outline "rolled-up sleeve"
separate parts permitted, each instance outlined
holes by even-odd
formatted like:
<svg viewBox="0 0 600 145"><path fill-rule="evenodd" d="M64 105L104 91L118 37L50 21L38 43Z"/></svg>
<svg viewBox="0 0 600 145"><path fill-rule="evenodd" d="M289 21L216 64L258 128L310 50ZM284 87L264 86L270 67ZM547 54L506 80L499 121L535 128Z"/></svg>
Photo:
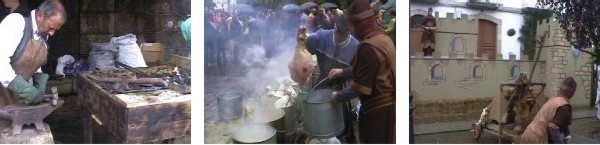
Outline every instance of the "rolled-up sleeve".
<svg viewBox="0 0 600 145"><path fill-rule="evenodd" d="M314 54L317 52L317 49L321 49L321 47L324 47L324 41L321 35L324 35L324 31L322 30L318 30L317 32L311 33L307 36L306 43L306 49L307 49L309 53Z"/></svg>
<svg viewBox="0 0 600 145"><path fill-rule="evenodd" d="M3 51L0 54L0 83L6 88L10 82L16 77L16 75L10 64L10 58L13 54L21 39L23 35L23 31L25 23L23 18L20 14L14 13L7 16L0 24L0 51Z"/></svg>

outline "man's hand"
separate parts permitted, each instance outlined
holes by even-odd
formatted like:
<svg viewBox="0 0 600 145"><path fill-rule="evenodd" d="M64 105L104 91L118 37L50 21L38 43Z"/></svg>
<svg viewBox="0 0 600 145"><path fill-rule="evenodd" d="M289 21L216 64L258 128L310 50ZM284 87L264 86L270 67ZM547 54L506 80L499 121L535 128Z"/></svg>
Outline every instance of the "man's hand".
<svg viewBox="0 0 600 145"><path fill-rule="evenodd" d="M304 26L300 26L298 30L297 39L300 40L305 40L307 37L307 33L306 35L307 30Z"/></svg>
<svg viewBox="0 0 600 145"><path fill-rule="evenodd" d="M8 87L8 89L9 89L15 93L24 100L25 104L29 105L38 103L43 100L42 96L42 92L40 91L28 82L21 77L23 76L17 75L10 83Z"/></svg>
<svg viewBox="0 0 600 145"><path fill-rule="evenodd" d="M571 135L567 136L564 138L565 143L567 144L571 144L572 140Z"/></svg>
<svg viewBox="0 0 600 145"><path fill-rule="evenodd" d="M331 104L334 105L335 105L339 104L340 101L339 100L338 92L334 91L333 93L332 91L331 100Z"/></svg>
<svg viewBox="0 0 600 145"><path fill-rule="evenodd" d="M47 84L49 77L49 75L44 73L35 73L33 77L35 82L34 87L38 88L39 91L43 94L45 94Z"/></svg>
<svg viewBox="0 0 600 145"><path fill-rule="evenodd" d="M299 34L302 33L306 33L306 29L307 30L304 26L300 26L297 31Z"/></svg>
<svg viewBox="0 0 600 145"><path fill-rule="evenodd" d="M328 74L328 78L331 79L335 79L339 78L343 76L343 70L341 69L331 69L329 73Z"/></svg>

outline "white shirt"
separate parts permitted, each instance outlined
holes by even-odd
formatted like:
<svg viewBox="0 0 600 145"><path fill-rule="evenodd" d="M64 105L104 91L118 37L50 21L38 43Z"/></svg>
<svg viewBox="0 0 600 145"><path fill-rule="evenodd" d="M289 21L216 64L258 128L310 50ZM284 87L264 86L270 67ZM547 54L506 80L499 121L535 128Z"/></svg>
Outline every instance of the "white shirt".
<svg viewBox="0 0 600 145"><path fill-rule="evenodd" d="M25 21L22 15L16 13L12 13L7 16L0 24L0 72L0 82L4 87L8 87L9 84L16 76L15 72L10 64L10 58L16 50L23 36L23 30L25 26ZM33 39L37 40L41 39L45 41L49 37L46 35L42 35L38 34L37 25L35 19L35 10L31 10L31 18L33 31ZM38 68L37 72L42 73L41 68Z"/></svg>

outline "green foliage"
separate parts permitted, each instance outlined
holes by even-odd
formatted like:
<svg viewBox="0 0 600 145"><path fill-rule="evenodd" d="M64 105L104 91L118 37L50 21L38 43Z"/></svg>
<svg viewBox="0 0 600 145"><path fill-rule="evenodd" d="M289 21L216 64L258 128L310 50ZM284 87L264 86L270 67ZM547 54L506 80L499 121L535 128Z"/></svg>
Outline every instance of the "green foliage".
<svg viewBox="0 0 600 145"><path fill-rule="evenodd" d="M537 27L538 21L544 20L551 17L554 11L532 8L526 8L524 9L523 10L524 19L524 23L522 26L519 31L521 35L518 39L520 42L524 44L523 53L528 56L528 60L533 60L535 56L536 43L537 37L536 39Z"/></svg>
<svg viewBox="0 0 600 145"><path fill-rule="evenodd" d="M410 0L411 3L420 3L433 4L438 3L438 0Z"/></svg>
<svg viewBox="0 0 600 145"><path fill-rule="evenodd" d="M556 20L565 33L565 39L569 40L571 44L577 49L592 56L596 65L600 62L600 39L600 2L593 0L578 0L576 1L538 1L539 6L549 7L554 12Z"/></svg>

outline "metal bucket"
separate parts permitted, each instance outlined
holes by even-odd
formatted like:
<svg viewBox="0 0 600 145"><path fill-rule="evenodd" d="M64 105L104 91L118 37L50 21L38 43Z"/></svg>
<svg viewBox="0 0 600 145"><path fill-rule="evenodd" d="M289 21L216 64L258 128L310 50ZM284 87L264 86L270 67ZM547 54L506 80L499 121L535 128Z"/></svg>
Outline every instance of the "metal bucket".
<svg viewBox="0 0 600 145"><path fill-rule="evenodd" d="M303 121L304 123L305 129L308 135L313 138L321 139L334 137L341 134L344 130L344 124L342 104L335 105L335 106L331 104L331 95L334 90L330 89L318 89L320 90L315 90L306 96L306 98L302 100Z"/></svg>
<svg viewBox="0 0 600 145"><path fill-rule="evenodd" d="M222 120L229 120L233 119L238 118L241 116L242 112L242 104L241 106L242 100L242 96L240 93L233 91L228 91L230 92L226 92L220 93L217 97L218 109L219 115Z"/></svg>
<svg viewBox="0 0 600 145"><path fill-rule="evenodd" d="M250 124L252 125L248 125L240 127L234 130L231 134L232 139L234 144L276 144L276 138L275 136L276 132L274 128L270 126L266 125L258 124Z"/></svg>

